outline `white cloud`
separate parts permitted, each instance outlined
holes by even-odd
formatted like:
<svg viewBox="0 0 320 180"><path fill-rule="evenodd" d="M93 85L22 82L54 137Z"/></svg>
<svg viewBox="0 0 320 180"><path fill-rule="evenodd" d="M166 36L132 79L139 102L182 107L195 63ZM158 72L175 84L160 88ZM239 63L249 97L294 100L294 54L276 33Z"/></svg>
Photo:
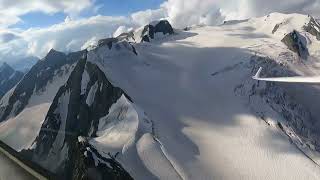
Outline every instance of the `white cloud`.
<svg viewBox="0 0 320 180"><path fill-rule="evenodd" d="M188 26L188 25L199 24L201 20L201 18L203 22L205 17L212 18L211 15L215 14L219 12L219 9L216 3L216 0L200 0L202 1L196 0L168 0L168 1L162 4L162 6L166 11L168 15L170 22L175 26L179 28L182 28ZM211 25L211 22L207 22L210 23Z"/></svg>
<svg viewBox="0 0 320 180"><path fill-rule="evenodd" d="M0 31L0 43L7 43L11 41L19 38L19 36L12 32L8 31Z"/></svg>
<svg viewBox="0 0 320 180"><path fill-rule="evenodd" d="M99 39L95 36L94 36L88 40L81 46L81 50L87 49L88 48L91 46L96 46L98 43Z"/></svg>
<svg viewBox="0 0 320 180"><path fill-rule="evenodd" d="M75 16L79 13L85 9L93 6L93 0L0 0L0 12L1 18L0 23L0 27L7 27L20 21L19 16L26 14L30 12L42 12L47 14L51 14L59 12L63 12L71 16Z"/></svg>
<svg viewBox="0 0 320 180"><path fill-rule="evenodd" d="M6 43L0 43L0 62L3 61L16 61L22 58L26 57L27 47L28 44L22 39L20 38L8 42Z"/></svg>
<svg viewBox="0 0 320 180"><path fill-rule="evenodd" d="M129 19L125 17L94 16L86 19L73 20L69 19L66 21L52 26L47 28L40 28L34 29L32 28L22 32L14 32L15 35L20 37L13 39L6 43L0 43L0 60L17 59L22 58L26 56L31 56L44 57L51 48L61 51L67 52L80 50L83 45L89 40L95 37L95 39L99 39L107 37L111 37L113 33L119 26L124 25L131 26L131 23ZM1 31L0 33L0 39L1 37Z"/></svg>
<svg viewBox="0 0 320 180"><path fill-rule="evenodd" d="M87 19L76 20L66 21L62 23L52 26L48 28L40 29L30 29L22 33L22 35L29 45L28 54L34 55L42 57L52 48L61 51L73 51L80 50L84 43L85 43L94 36L98 39L112 36L113 33L119 26L129 24L128 18L124 17L93 16Z"/></svg>
<svg viewBox="0 0 320 180"><path fill-rule="evenodd" d="M131 17L133 23L138 25L141 26L145 25L153 21L161 19L168 16L167 15L166 10L162 8L154 10L150 10L150 9L144 11L140 11L132 14Z"/></svg>
<svg viewBox="0 0 320 180"><path fill-rule="evenodd" d="M113 33L113 37L116 37L123 33L130 31L128 30L132 28L128 28L125 26L119 26L117 30Z"/></svg>
<svg viewBox="0 0 320 180"><path fill-rule="evenodd" d="M5 11L0 10L0 29L3 28L5 28L11 25L15 24L20 21L20 18L19 17L6 14Z"/></svg>

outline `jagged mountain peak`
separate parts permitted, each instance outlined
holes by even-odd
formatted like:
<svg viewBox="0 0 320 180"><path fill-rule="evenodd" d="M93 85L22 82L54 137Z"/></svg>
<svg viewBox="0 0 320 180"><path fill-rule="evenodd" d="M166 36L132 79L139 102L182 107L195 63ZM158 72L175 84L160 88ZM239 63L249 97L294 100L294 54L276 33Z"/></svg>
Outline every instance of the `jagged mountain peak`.
<svg viewBox="0 0 320 180"><path fill-rule="evenodd" d="M98 41L98 46L92 49L92 50L96 51L101 48L102 48L108 52L107 56L112 56L118 54L129 52L134 54L137 55L136 49L135 48L133 44L126 39L124 39L121 37L117 38L110 38L102 39Z"/></svg>
<svg viewBox="0 0 320 180"><path fill-rule="evenodd" d="M0 71L8 70L13 71L15 70L10 66L10 65L5 62L4 61L0 67Z"/></svg>
<svg viewBox="0 0 320 180"><path fill-rule="evenodd" d="M66 54L62 52L56 50L52 48L44 58L43 60L48 61L53 61L59 59L64 59L66 56Z"/></svg>
<svg viewBox="0 0 320 180"><path fill-rule="evenodd" d="M95 168L100 175L108 179L107 177L112 178L116 176L125 177L130 179L130 177L117 161L110 156L102 155L92 144L92 142L78 143L78 136L83 136L92 139L97 137L97 131L99 130L101 118L107 115L111 112L111 106L116 103L118 99L122 97L131 102L129 97L119 88L112 85L98 66L87 61L86 57L82 57L78 62L66 83L58 91L47 114L39 134L33 143L32 148L24 152L28 154L32 153L35 162L39 162L44 167L55 173L63 175L64 178L78 177L82 177L87 174L88 168ZM126 116L126 112L121 110L127 108L121 106L119 108L121 116ZM55 164L52 164L53 159L57 161ZM104 123L109 123L110 118ZM69 104L76 104L76 106L72 106ZM119 121L123 119L118 117ZM78 168L85 168L80 170Z"/></svg>
<svg viewBox="0 0 320 180"><path fill-rule="evenodd" d="M31 104L37 104L47 102L51 102L54 97L56 92L61 85L66 81L75 65L75 64L80 58L86 54L86 51L82 51L71 53L67 55L61 52L54 50L50 50L46 57L36 63L21 80L17 85L13 91L8 94L8 98L0 101L0 122L5 120L11 117L15 117L21 113L25 113L24 112L25 107ZM40 98L42 94L43 98Z"/></svg>
<svg viewBox="0 0 320 180"><path fill-rule="evenodd" d="M162 20L158 21L154 21L147 25L144 25L146 26L140 28L134 32L134 38L136 42L151 42L152 40L159 39L163 36L170 35L174 34L174 31L169 21L165 20Z"/></svg>
<svg viewBox="0 0 320 180"><path fill-rule="evenodd" d="M51 48L48 53L48 54L55 53L63 53L59 51L54 49L55 48Z"/></svg>
<svg viewBox="0 0 320 180"><path fill-rule="evenodd" d="M317 40L319 40L320 42L320 24L314 17L310 16L310 20L308 24L304 26L304 30L308 32L317 38Z"/></svg>
<svg viewBox="0 0 320 180"><path fill-rule="evenodd" d="M153 40L160 39L160 36L170 35L174 34L174 30L169 21L165 20L160 20L156 21L153 21L146 25L139 28L138 29L129 31L130 32L123 33L116 37L116 39L121 40L126 40L130 42L138 43L145 42L150 42Z"/></svg>
<svg viewBox="0 0 320 180"><path fill-rule="evenodd" d="M3 62L1 66L2 67L9 67L7 66L11 67L6 63L8 62Z"/></svg>
<svg viewBox="0 0 320 180"><path fill-rule="evenodd" d="M307 46L307 42L306 38L297 31L295 30L293 30L293 31L285 35L285 36L281 41L292 51L297 53L299 57L305 58L306 60L309 54Z"/></svg>
<svg viewBox="0 0 320 180"><path fill-rule="evenodd" d="M114 43L120 42L119 41L119 39L117 38L107 38L105 39L100 39L98 42L98 46L102 46L107 45L109 49L111 49Z"/></svg>
<svg viewBox="0 0 320 180"><path fill-rule="evenodd" d="M15 71L12 67L5 62L0 66L0 98L12 88L20 81L24 74L23 73L19 71Z"/></svg>
<svg viewBox="0 0 320 180"><path fill-rule="evenodd" d="M97 64L97 59L116 59L120 57L138 57L133 42L120 38L107 38L99 41L97 46L89 51L85 50L67 54L62 53L52 49L43 60L38 62L28 73L18 86L9 94L8 101L0 109L0 122L9 119L17 124L16 128L18 133L22 126L19 117L31 115L38 105L44 108L36 118L28 119L22 122L31 121L38 124L34 131L25 132L28 136L16 133L14 139L23 139L18 142L8 142L9 145L28 156L47 169L71 177L70 173L74 172L75 177L87 172L87 168L97 168L104 177L122 176L127 178L131 177L117 161L116 156L123 157L122 161L129 162L124 164L131 172L135 168L133 161L125 156L132 156L139 160L140 158L136 151L148 149L142 142L146 141L156 147L157 151L164 162L169 161L162 155L161 144L154 138L152 123L132 101L130 97L121 89L112 84L105 73ZM127 134L119 140L114 141L107 131L109 125L115 126L109 133ZM88 143L82 144L77 142L77 136L84 136L89 138ZM115 149L104 143L105 139L119 146ZM160 28L154 32L168 33ZM69 67L70 62L74 62L73 67ZM169 162L164 166L170 168ZM105 153L104 148L110 149ZM85 169L79 172L80 167ZM59 75L61 70L64 75ZM75 149L79 150L74 155ZM139 163L144 163L142 158ZM121 156L118 151L122 151ZM148 171L145 167L143 171ZM52 164L53 159L56 163ZM135 144L139 144L137 148Z"/></svg>
<svg viewBox="0 0 320 180"><path fill-rule="evenodd" d="M97 51L96 50L102 47L107 47L106 50L109 50L109 56L112 56L112 54L118 54L125 51L129 52L133 52L135 55L139 55L138 54L134 46L134 44L138 43L147 42L151 42L152 40L161 39L162 36L165 36L174 34L174 31L170 23L166 20L160 20L158 21L154 21L149 24L139 28L136 30L132 30L129 32L120 34L119 36L115 37L100 39L96 44L96 45L89 46L87 49L88 51L93 50Z"/></svg>

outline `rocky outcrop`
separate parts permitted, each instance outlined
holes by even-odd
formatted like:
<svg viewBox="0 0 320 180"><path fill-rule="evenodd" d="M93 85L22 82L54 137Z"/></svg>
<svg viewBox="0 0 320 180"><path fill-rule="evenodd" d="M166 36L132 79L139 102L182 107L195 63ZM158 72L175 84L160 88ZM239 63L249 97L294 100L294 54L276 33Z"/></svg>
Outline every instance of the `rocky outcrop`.
<svg viewBox="0 0 320 180"><path fill-rule="evenodd" d="M131 51L135 54L137 55L136 49L135 48L131 43L126 40L130 38L129 37L125 37L120 35L119 37L115 38L110 38L102 39L98 41L98 47L107 46L110 51L112 49L119 50L122 48L123 48L127 49Z"/></svg>
<svg viewBox="0 0 320 180"><path fill-rule="evenodd" d="M115 42L116 43L119 42L118 38L105 38L107 39L102 39L98 41L98 47L104 46L107 45L110 50Z"/></svg>
<svg viewBox="0 0 320 180"><path fill-rule="evenodd" d="M275 34L281 27L286 26L289 22L288 18L287 20L284 21L275 25L272 31L272 34Z"/></svg>
<svg viewBox="0 0 320 180"><path fill-rule="evenodd" d="M311 34L317 38L317 40L320 40L320 24L312 17L310 17L310 22L305 26L304 27L305 31L309 32Z"/></svg>
<svg viewBox="0 0 320 180"><path fill-rule="evenodd" d="M272 31L272 34L276 33L277 31L280 27L282 23L278 24L276 24Z"/></svg>
<svg viewBox="0 0 320 180"><path fill-rule="evenodd" d="M116 37L118 39L121 41L122 40L130 41L135 42L134 33L134 31L130 31L130 32L123 33Z"/></svg>
<svg viewBox="0 0 320 180"><path fill-rule="evenodd" d="M0 67L0 100L1 98L1 97L18 83L22 78L24 74L22 72L18 71L16 71L6 63L2 63L4 64Z"/></svg>
<svg viewBox="0 0 320 180"><path fill-rule="evenodd" d="M159 33L163 35L170 35L174 33L174 31L170 23L166 20L160 20L159 22L155 22L145 26L142 31L141 36L140 34L141 42L149 42L152 40L150 39L155 39L156 34Z"/></svg>
<svg viewBox="0 0 320 180"><path fill-rule="evenodd" d="M114 179L119 180L129 180L133 179L119 163L111 156L108 158L101 156L97 150L85 140L76 143L75 151L75 155L77 158L75 161L75 165L73 171L72 179L77 180L85 179L94 180Z"/></svg>
<svg viewBox="0 0 320 180"><path fill-rule="evenodd" d="M299 33L299 32L295 30L290 33L286 35L285 36L281 41L292 51L295 52L301 57L306 59L308 57L309 53L307 47L307 45L306 38Z"/></svg>
<svg viewBox="0 0 320 180"><path fill-rule="evenodd" d="M100 47L106 45L111 49L114 44L118 44L120 42L138 43L145 42L150 42L155 39L159 36L163 36L170 35L174 34L174 30L171 25L167 20L161 20L159 21L155 21L135 31L131 31L129 32L123 33L116 37L103 39L98 41L98 46Z"/></svg>

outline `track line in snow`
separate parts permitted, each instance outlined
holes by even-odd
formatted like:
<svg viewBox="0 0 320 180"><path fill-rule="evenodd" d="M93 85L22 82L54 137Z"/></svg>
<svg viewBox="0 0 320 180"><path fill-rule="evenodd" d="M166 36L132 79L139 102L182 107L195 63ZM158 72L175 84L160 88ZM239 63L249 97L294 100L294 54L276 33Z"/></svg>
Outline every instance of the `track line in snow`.
<svg viewBox="0 0 320 180"><path fill-rule="evenodd" d="M227 66L224 68L211 74L211 76L215 76L218 75L222 73L227 73L225 72L231 71L239 66L243 64L243 62L238 62L240 63L237 63L233 65Z"/></svg>
<svg viewBox="0 0 320 180"><path fill-rule="evenodd" d="M278 126L281 131L282 132L286 135L292 144L294 144L297 149L303 154L311 161L320 168L320 165L314 160L306 153L299 147L295 141L294 141L283 127L285 125L283 125L279 122L278 121Z"/></svg>
<svg viewBox="0 0 320 180"><path fill-rule="evenodd" d="M181 180L183 180L187 179L182 171L181 168L177 167L176 166L176 162L175 164L173 160L171 160L171 159L166 151L166 150L162 143L156 138L153 139L160 145L161 151L166 159L167 159L170 164L175 171L179 176Z"/></svg>

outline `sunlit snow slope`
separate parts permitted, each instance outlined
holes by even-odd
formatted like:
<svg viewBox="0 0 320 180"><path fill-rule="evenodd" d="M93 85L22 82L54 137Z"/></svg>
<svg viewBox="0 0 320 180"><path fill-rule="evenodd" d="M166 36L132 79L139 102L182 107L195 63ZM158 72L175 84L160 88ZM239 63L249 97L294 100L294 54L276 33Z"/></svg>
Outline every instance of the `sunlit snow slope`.
<svg viewBox="0 0 320 180"><path fill-rule="evenodd" d="M299 27L302 32L302 26L309 22L309 17L302 15L294 15L273 14L268 16L247 21L227 23L217 27L193 27L190 31L180 32L175 35L153 43L135 44L138 56L120 56L111 58L104 54L102 49L88 55L88 60L97 64L118 86L123 88L132 98L136 103L140 105L154 122L156 135L166 149L166 154L182 179L320 179L320 169L318 165L307 157L287 136L277 123L285 121L283 117L262 100L254 104L249 101L246 96L239 95L237 87L243 87L247 83L255 86L259 84L250 78L255 71L255 63L260 63L259 59L267 64L285 66L284 75L289 70L301 75L305 69L316 67L307 65L311 62L318 63L319 49L313 48L319 43L314 36L306 35L315 42L309 46L312 59L308 61L302 59L289 49L281 41L284 35ZM272 33L275 25L284 21L284 27L279 27L277 32ZM263 112L263 119L252 107L253 105ZM134 178L137 172L129 172ZM301 65L303 61L308 62L306 66ZM148 164L158 162L146 160ZM145 139L140 141L149 141Z"/></svg>

